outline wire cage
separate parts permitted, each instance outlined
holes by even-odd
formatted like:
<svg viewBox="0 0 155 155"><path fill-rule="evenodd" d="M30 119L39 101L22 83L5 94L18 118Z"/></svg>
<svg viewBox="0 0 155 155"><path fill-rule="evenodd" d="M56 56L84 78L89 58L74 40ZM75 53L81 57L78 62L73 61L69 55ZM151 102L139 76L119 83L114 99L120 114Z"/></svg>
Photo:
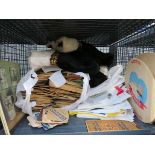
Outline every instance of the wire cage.
<svg viewBox="0 0 155 155"><path fill-rule="evenodd" d="M125 68L126 64L133 58L143 53L151 53L155 52L155 20L150 20L147 24L142 26L135 31L130 34L126 36L125 36L127 33L133 27L130 24L125 26L124 26L123 22L119 27L118 34L119 34L119 38L122 38L110 46L116 51L117 55L115 56L117 65L118 64L122 64L125 70Z"/></svg>
<svg viewBox="0 0 155 155"><path fill-rule="evenodd" d="M46 45L48 41L54 40L61 36L65 36L74 37L80 40L85 41L94 45L102 52L108 53L109 52L114 53L115 57L115 64L121 64L125 67L128 61L132 58L142 53L147 52L155 52L155 21L150 19L148 20L126 20L128 19L120 20L86 20L67 20L69 19L60 20L0 20L0 59L2 59L19 63L21 66L21 75L23 76L29 69L27 58L30 54L32 50L46 50Z"/></svg>
<svg viewBox="0 0 155 155"><path fill-rule="evenodd" d="M104 20L90 19L65 19L61 20L57 19L43 20L19 20L0 20L0 59L9 61L16 62L20 64L21 70L21 76L25 75L30 68L28 65L27 59L33 50L46 50L46 44L50 41L54 40L61 36L65 36L77 38L79 40L85 41L92 44L97 47L100 51L105 53L109 53L109 52L114 54L114 64L122 64L125 69L127 63L134 57L142 53L149 52L155 52L155 20L151 19L117 19Z"/></svg>

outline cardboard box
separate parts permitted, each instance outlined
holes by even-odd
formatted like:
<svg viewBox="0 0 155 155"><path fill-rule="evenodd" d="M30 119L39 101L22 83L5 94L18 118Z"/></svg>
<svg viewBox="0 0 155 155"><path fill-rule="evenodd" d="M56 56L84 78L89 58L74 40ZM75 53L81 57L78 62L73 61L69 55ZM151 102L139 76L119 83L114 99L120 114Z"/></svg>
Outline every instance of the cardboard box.
<svg viewBox="0 0 155 155"><path fill-rule="evenodd" d="M128 88L132 97L130 101L135 113L140 120L146 123L153 123L155 120L155 53L144 53L135 58L132 59L128 64L126 69L125 78L126 85Z"/></svg>

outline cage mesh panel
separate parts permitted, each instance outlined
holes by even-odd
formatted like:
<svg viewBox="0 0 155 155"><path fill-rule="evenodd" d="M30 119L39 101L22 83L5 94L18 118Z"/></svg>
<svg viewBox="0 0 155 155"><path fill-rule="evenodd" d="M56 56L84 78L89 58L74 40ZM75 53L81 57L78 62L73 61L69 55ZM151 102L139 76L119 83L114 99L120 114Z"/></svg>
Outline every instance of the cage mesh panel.
<svg viewBox="0 0 155 155"><path fill-rule="evenodd" d="M109 47L96 47L98 50L104 53L109 53Z"/></svg>
<svg viewBox="0 0 155 155"><path fill-rule="evenodd" d="M61 36L66 35L70 37L74 37L92 44L96 46L100 51L105 53L109 52L114 54L114 65L121 64L125 67L129 60L134 57L142 53L147 52L155 52L155 20L85 20L63 20L0 20L0 59L2 59L19 63L21 66L21 75L24 75L29 69L27 58L31 53L32 50L36 50L40 51L42 50L46 50L46 46L42 44L46 44L49 40L54 40Z"/></svg>
<svg viewBox="0 0 155 155"><path fill-rule="evenodd" d="M20 44L0 44L0 59L7 60L5 61L10 61L20 64L21 70L21 76L25 75L30 68L28 64L28 56L30 56L32 51L36 51L47 50L46 46L44 45L36 45Z"/></svg>
<svg viewBox="0 0 155 155"><path fill-rule="evenodd" d="M11 25L13 24L9 24L9 20L0 20L0 43L4 43L15 44L13 43L20 44L20 43L27 44L35 44L35 42L25 36L19 32L20 31Z"/></svg>
<svg viewBox="0 0 155 155"><path fill-rule="evenodd" d="M146 53L153 53L155 52L155 48L148 48L144 47L146 48L138 47L118 47L117 50L117 64L119 64L123 65L124 70L123 72L124 74L125 68L126 66L129 61L133 58L139 55L139 54Z"/></svg>
<svg viewBox="0 0 155 155"><path fill-rule="evenodd" d="M129 35L133 34L131 33L136 33L136 32L140 34L139 32L144 32L145 29L147 29L147 26L153 23L154 21L155 23L155 20L154 19L146 20L139 20L141 19L137 20L129 20L125 19L127 20L121 20L118 24L118 37L119 39L117 40L127 37Z"/></svg>
<svg viewBox="0 0 155 155"><path fill-rule="evenodd" d="M15 19L13 20L0 20L0 24L3 28L11 31L17 34L18 32L18 37L14 37L14 38L10 40L9 38L4 38L4 40L8 39L7 42L10 41L14 41L15 43L32 44L38 44L42 45L47 43L49 41L54 40L61 36L65 36L74 37L80 40L86 40L96 46L98 45L107 46L116 41L124 37L124 35L126 36L139 29L145 25L151 22L150 18L146 20L142 19L141 20L135 19L128 19L130 20L122 19L45 19L43 20L39 19L33 20L35 19L23 20Z"/></svg>
<svg viewBox="0 0 155 155"><path fill-rule="evenodd" d="M154 53L155 51L155 23L153 19L153 22L148 25L147 25L143 28L142 28L134 33L122 39L113 45L114 46L117 48L117 64L122 64L125 71L125 68L128 62L133 58L139 55L139 54L146 53Z"/></svg>
<svg viewBox="0 0 155 155"><path fill-rule="evenodd" d="M10 61L20 64L21 70L21 76L25 75L25 74L29 69L28 63L27 60L27 55L34 47L34 46L22 44L1 44L0 47L0 59L7 60L5 61Z"/></svg>

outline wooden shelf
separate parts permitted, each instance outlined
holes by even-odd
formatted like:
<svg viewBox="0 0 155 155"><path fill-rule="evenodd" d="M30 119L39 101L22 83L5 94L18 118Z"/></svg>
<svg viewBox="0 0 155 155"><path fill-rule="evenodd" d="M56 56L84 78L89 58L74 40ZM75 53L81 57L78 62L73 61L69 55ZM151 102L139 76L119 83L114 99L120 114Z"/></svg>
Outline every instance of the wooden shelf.
<svg viewBox="0 0 155 155"><path fill-rule="evenodd" d="M13 120L9 121L7 121L8 126L9 130L11 130L18 124L16 123L20 123L18 122L23 118L25 114L22 112L16 112L16 116Z"/></svg>

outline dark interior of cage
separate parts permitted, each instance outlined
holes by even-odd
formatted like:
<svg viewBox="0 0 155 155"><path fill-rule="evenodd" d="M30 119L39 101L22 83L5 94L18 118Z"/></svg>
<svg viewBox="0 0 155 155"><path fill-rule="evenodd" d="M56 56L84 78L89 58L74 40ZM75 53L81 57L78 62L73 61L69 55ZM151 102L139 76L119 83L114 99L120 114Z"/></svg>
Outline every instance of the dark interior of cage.
<svg viewBox="0 0 155 155"><path fill-rule="evenodd" d="M101 51L101 52L114 54L114 65L119 64L123 65L124 71L128 61L142 53L155 52L155 20L149 19L19 19L21 20L15 19L0 20L0 59L15 62L20 64L21 72L21 77L25 75L30 69L27 59L33 49L38 51L47 49L46 44L50 41L54 40L62 36L73 37L81 41L84 41L93 45ZM28 124L25 117L12 131L13 134L88 134L85 125L85 119L83 119L72 117L69 123L65 125L55 128L46 132L40 129L36 130L27 125ZM130 131L107 133L99 133L102 134L155 134L155 126L150 124L144 124L135 117L135 121L143 128L139 131Z"/></svg>

